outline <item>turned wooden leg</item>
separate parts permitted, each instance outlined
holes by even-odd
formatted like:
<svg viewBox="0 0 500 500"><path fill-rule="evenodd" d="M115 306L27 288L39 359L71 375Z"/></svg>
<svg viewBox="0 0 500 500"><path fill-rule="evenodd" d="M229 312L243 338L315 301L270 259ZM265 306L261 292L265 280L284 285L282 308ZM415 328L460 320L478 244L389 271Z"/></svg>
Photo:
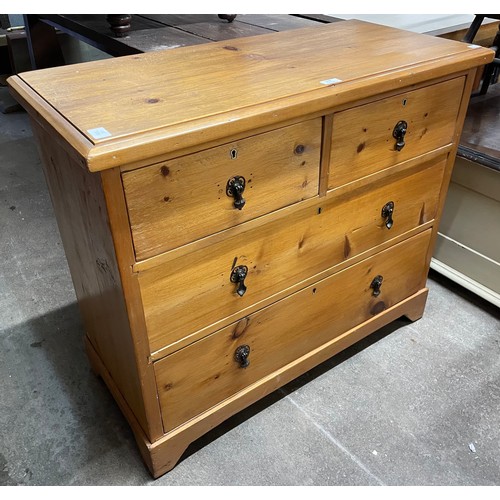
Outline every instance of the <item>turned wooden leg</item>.
<svg viewBox="0 0 500 500"><path fill-rule="evenodd" d="M235 19L237 15L235 14L218 14L218 17L223 20L227 20L230 23Z"/></svg>
<svg viewBox="0 0 500 500"><path fill-rule="evenodd" d="M115 36L120 38L125 37L131 28L131 20L132 16L129 14L108 14L106 18L109 25Z"/></svg>

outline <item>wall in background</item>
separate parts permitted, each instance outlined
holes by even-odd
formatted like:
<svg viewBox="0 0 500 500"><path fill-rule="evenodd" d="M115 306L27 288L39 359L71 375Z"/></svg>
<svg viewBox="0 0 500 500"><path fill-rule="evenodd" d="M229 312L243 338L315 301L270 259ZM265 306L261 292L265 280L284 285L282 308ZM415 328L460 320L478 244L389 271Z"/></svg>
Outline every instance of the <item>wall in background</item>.
<svg viewBox="0 0 500 500"><path fill-rule="evenodd" d="M441 15L435 14L327 14L335 17L345 19L359 19L371 22L408 30L415 32L423 33L449 27L466 24L470 24L474 17L474 14L445 14Z"/></svg>

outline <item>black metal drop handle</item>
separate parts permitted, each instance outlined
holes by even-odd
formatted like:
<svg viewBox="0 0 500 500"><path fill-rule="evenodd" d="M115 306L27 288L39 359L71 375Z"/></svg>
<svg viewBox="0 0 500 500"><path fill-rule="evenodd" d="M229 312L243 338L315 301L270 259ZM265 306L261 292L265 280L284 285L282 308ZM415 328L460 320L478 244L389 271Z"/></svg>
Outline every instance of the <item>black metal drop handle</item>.
<svg viewBox="0 0 500 500"><path fill-rule="evenodd" d="M382 209L381 214L382 218L386 219L385 224L387 228L387 229L391 229L393 225L394 221L393 222L394 202L390 201L384 205Z"/></svg>
<svg viewBox="0 0 500 500"><path fill-rule="evenodd" d="M395 149L400 152L405 145L405 136L407 132L408 125L407 122L402 120L397 123L394 128L393 132L393 136L396 140Z"/></svg>
<svg viewBox="0 0 500 500"><path fill-rule="evenodd" d="M226 194L230 197L234 197L234 207L241 210L247 201L242 196L245 189L246 182L244 177L240 176L233 176L228 180L226 188Z"/></svg>
<svg viewBox="0 0 500 500"><path fill-rule="evenodd" d="M234 356L235 360L239 363L241 368L245 368L249 366L250 362L248 359L250 352L250 347L247 345L241 345L235 350L235 354Z"/></svg>
<svg viewBox="0 0 500 500"><path fill-rule="evenodd" d="M247 289L246 285L245 285L244 281L248 274L248 270L247 266L236 266L232 271L230 277L230 281L233 283L237 283L238 285L236 292L240 297L244 295Z"/></svg>
<svg viewBox="0 0 500 500"><path fill-rule="evenodd" d="M373 296L377 296L380 295L380 289L382 285L383 280L383 276L379 275L377 275L372 281L369 287L373 289Z"/></svg>

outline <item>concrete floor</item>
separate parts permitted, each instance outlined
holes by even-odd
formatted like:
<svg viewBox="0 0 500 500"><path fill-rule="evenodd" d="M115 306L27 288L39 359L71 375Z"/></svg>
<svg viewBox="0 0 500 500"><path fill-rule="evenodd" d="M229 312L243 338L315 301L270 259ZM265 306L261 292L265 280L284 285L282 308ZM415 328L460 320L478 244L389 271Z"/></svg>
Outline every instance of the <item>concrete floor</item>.
<svg viewBox="0 0 500 500"><path fill-rule="evenodd" d="M453 485L500 485L500 317L499 310L436 274L429 277L430 294L424 318L414 323L401 319L325 363L241 413L193 444L175 469L154 482L143 463L128 425L102 382L91 373L83 348L83 328L48 194L26 113L0 114L0 248L2 259L0 270L0 485Z"/></svg>

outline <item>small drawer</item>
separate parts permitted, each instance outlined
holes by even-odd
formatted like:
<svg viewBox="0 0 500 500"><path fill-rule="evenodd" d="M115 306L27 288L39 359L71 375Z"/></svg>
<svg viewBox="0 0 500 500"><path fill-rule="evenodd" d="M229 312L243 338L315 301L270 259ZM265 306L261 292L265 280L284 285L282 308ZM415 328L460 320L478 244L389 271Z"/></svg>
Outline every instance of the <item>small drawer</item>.
<svg viewBox="0 0 500 500"><path fill-rule="evenodd" d="M425 164L417 172L394 178L383 185L366 186L341 197L328 196L316 205L289 215L286 221L277 220L180 257L169 262L140 272L138 276L151 352L160 350L212 324L212 331L224 325L213 325L223 320L227 324L240 316L265 305L276 295L297 284L434 219L446 160L442 160ZM392 212L384 213L384 207L392 203ZM238 275L239 270L247 273L244 278Z"/></svg>
<svg viewBox="0 0 500 500"><path fill-rule="evenodd" d="M426 277L426 256L431 234L429 230L312 285L274 304L246 317L191 345L179 350L154 364L164 429L169 431L243 389L336 337L387 309L423 288Z"/></svg>
<svg viewBox="0 0 500 500"><path fill-rule="evenodd" d="M465 79L461 77L339 112L334 115L328 185L328 189L333 189L391 166L446 145L452 142Z"/></svg>
<svg viewBox="0 0 500 500"><path fill-rule="evenodd" d="M122 178L129 215L136 258L140 260L183 245L206 236L316 195L318 191L322 120L319 118L240 140L235 142L132 171L123 173Z"/></svg>

